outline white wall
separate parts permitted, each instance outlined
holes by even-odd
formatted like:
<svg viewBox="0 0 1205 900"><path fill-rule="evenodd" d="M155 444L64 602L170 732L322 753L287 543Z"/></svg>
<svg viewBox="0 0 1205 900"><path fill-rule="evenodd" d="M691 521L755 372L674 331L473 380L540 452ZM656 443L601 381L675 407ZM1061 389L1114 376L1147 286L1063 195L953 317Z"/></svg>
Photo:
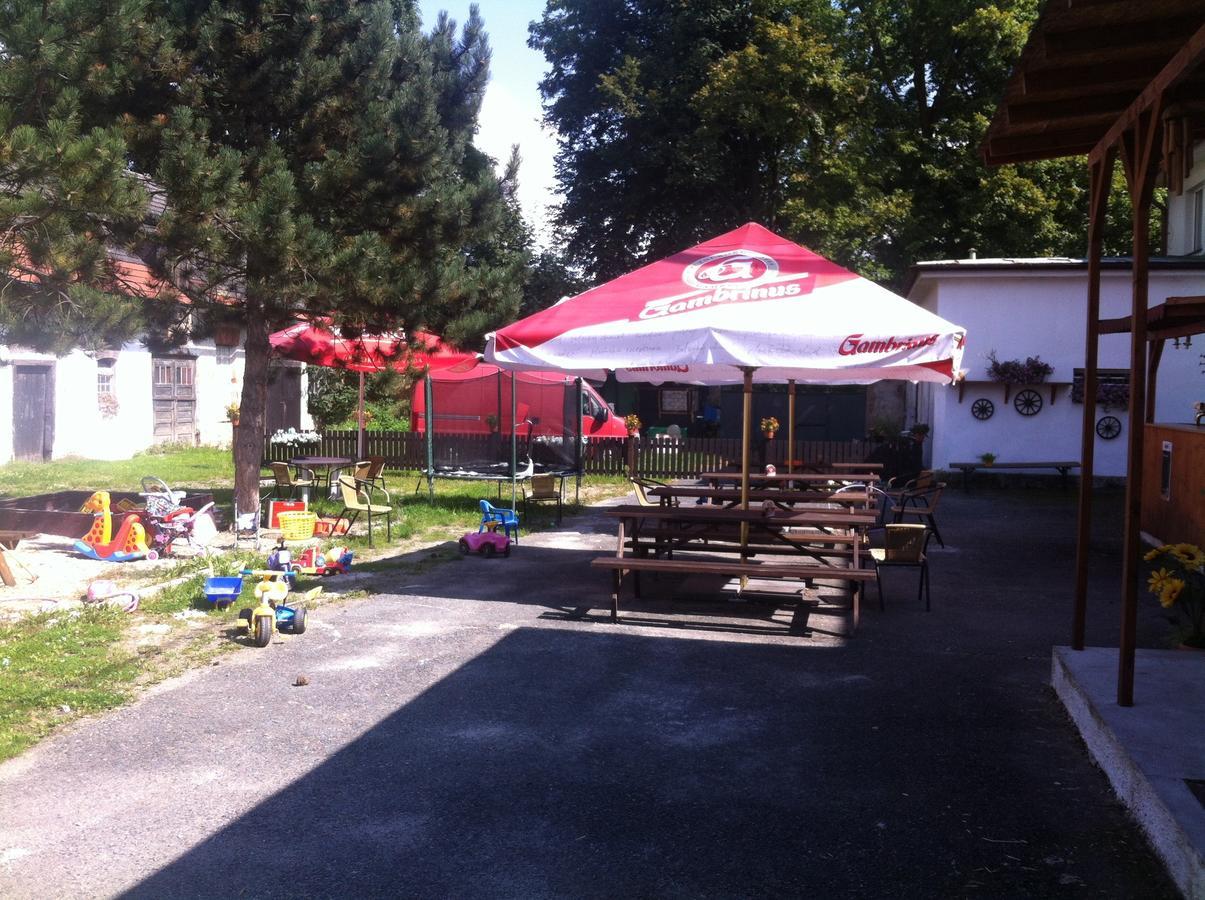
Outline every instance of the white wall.
<svg viewBox="0 0 1205 900"><path fill-rule="evenodd" d="M1184 181L1184 193L1178 196L1168 196L1168 253L1172 255L1183 255L1191 253L1194 249L1192 232L1193 222L1193 211L1192 196L1195 191L1205 185L1205 141L1194 146L1194 166Z"/></svg>
<svg viewBox="0 0 1205 900"><path fill-rule="evenodd" d="M0 346L0 359L6 364L0 364L0 464L12 460L13 450L13 371L12 366L7 364L8 348Z"/></svg>
<svg viewBox="0 0 1205 900"><path fill-rule="evenodd" d="M951 462L973 461L986 452L995 453L1001 462L1079 460L1082 406L1069 400L1073 369L1083 367L1086 270L1036 271L921 272L910 296L925 307L968 330L963 366L968 371L963 402L959 403L957 386L924 392L919 417L932 425L930 450L932 466L946 469ZM1185 351L1167 346L1160 364L1155 419L1164 422L1190 422L1193 402L1205 398L1205 377L1199 369L1205 341ZM1004 386L987 381L988 353L994 349L1000 360L1037 356L1054 367L1055 402L1050 404L1050 383L1037 389L1045 404L1038 414L1026 418L1004 401ZM1205 271L1175 273L1151 271L1150 302L1154 306L1170 296L1205 293ZM1124 475L1126 410L1098 410L1098 417L1111 413L1122 421L1123 431L1115 440L1096 439L1095 470L1099 475ZM1130 273L1108 270L1102 274L1102 318L1126 316L1130 301ZM1129 369L1128 335L1106 335L1100 341L1100 368ZM971 403L982 396L996 404L993 418L980 422L971 415Z"/></svg>
<svg viewBox="0 0 1205 900"><path fill-rule="evenodd" d="M125 459L153 445L152 354L143 344L128 343L118 353L113 371L118 410L110 419L102 415L97 405L97 360L78 350L59 358L15 348L1 348L7 356L21 360L42 359L55 362L55 430L53 458L73 456L95 459ZM196 426L201 444L229 444L232 432L226 417L226 406L240 398L245 354L240 347L229 353L217 350L211 341L185 345L180 352L196 357ZM12 365L0 365L0 463L12 460Z"/></svg>

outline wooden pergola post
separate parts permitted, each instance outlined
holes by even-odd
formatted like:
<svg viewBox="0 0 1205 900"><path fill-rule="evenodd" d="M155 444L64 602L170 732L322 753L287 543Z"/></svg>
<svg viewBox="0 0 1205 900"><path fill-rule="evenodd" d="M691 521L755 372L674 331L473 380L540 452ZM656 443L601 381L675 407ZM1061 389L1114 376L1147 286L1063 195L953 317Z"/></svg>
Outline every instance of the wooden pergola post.
<svg viewBox="0 0 1205 900"><path fill-rule="evenodd" d="M1089 547L1090 541L1094 474L1095 422L1098 376L1101 262L1104 229L1116 152L1110 152L1090 166L1090 200L1088 238L1088 280L1085 347L1083 412L1081 442L1081 463L1076 554L1076 577L1072 633L1072 647L1076 650L1084 650L1085 638Z"/></svg>
<svg viewBox="0 0 1205 900"><path fill-rule="evenodd" d="M1122 569L1122 610L1119 648L1118 705L1132 707L1136 641L1137 596L1140 553L1140 526L1143 479L1143 450L1146 415L1147 340L1149 269L1149 219L1152 195L1158 168L1162 129L1163 96L1159 95L1120 137L1121 153L1132 205L1132 279L1130 401L1127 441L1127 469Z"/></svg>

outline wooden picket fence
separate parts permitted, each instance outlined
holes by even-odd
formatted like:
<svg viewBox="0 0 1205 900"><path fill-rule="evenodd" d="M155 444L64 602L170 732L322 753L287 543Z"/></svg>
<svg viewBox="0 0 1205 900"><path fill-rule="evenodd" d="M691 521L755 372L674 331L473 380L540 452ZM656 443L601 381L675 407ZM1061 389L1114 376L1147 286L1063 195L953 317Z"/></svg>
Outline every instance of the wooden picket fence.
<svg viewBox="0 0 1205 900"><path fill-rule="evenodd" d="M740 462L742 442L734 438L660 438L654 441L642 440L634 449L637 472L656 479L694 477L701 472L720 469ZM469 464L489 459L503 461L509 456L509 438L496 435L436 435L434 458L438 464ZM366 435L366 456L383 456L389 469L421 469L426 467L426 436L408 432L369 430ZM266 443L265 460L286 461L296 456L321 456L356 457L357 435L355 430L322 432L320 443L295 446ZM795 458L809 465L866 461L872 445L864 440L846 441L801 441L795 443ZM582 449L582 467L584 474L621 475L627 472L629 448L625 439L592 440ZM753 463L759 468L769 463L785 471L787 442L778 438L770 442L758 436L753 440ZM539 458L539 446L532 451Z"/></svg>

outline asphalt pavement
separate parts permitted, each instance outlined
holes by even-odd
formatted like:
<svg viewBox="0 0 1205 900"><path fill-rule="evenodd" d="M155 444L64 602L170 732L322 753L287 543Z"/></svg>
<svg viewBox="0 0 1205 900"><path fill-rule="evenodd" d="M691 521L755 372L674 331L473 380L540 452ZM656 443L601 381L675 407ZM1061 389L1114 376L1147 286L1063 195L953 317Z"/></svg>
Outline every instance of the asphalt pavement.
<svg viewBox="0 0 1205 900"><path fill-rule="evenodd" d="M0 897L407 897L811 896L820 897L1174 897L1174 887L1085 750L1049 686L1051 646L1068 641L1075 519L1074 493L995 489L944 497L939 522L948 547L932 552L932 613L916 601L913 573L895 572L882 613L873 587L856 637L839 609L821 609L802 633L790 609L759 603L656 599L669 582L648 580L645 601L624 598L624 622L607 621L609 575L589 569L588 560L615 540L608 522L595 513L567 520L562 531L524 538L510 559L460 558L410 576L378 578L372 597L314 611L306 634L224 656L218 663L159 686L129 707L71 726L0 768ZM1090 644L1116 643L1120 501L1103 496L1093 570ZM1143 605L1142 642L1160 646L1158 604Z"/></svg>

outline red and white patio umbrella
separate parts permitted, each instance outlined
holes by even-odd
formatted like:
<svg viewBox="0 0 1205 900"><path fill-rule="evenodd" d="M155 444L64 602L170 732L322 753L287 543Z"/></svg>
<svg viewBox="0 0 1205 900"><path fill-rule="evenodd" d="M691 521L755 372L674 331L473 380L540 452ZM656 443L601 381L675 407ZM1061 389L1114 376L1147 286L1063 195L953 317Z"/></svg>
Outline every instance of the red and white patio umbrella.
<svg viewBox="0 0 1205 900"><path fill-rule="evenodd" d="M741 382L750 368L755 382L868 383L884 379L951 383L960 363L965 330L753 222L617 278L488 335L485 360L513 369L557 369L597 379L609 371L624 382L674 382L707 385Z"/></svg>
<svg viewBox="0 0 1205 900"><path fill-rule="evenodd" d="M347 337L323 323L300 322L270 335L269 340L274 356L326 367L341 368L359 373L358 414L358 454L363 457L365 450L365 423L364 418L365 374L394 369L400 371L421 371L476 365L477 354L454 349L432 334L416 331L410 341L404 334L366 335Z"/></svg>
<svg viewBox="0 0 1205 900"><path fill-rule="evenodd" d="M868 383L886 379L952 383L961 361L965 330L753 222L617 278L487 335L485 360L510 369L555 369L597 379L612 371L620 382L710 384L745 383L742 498L747 509L752 383Z"/></svg>

